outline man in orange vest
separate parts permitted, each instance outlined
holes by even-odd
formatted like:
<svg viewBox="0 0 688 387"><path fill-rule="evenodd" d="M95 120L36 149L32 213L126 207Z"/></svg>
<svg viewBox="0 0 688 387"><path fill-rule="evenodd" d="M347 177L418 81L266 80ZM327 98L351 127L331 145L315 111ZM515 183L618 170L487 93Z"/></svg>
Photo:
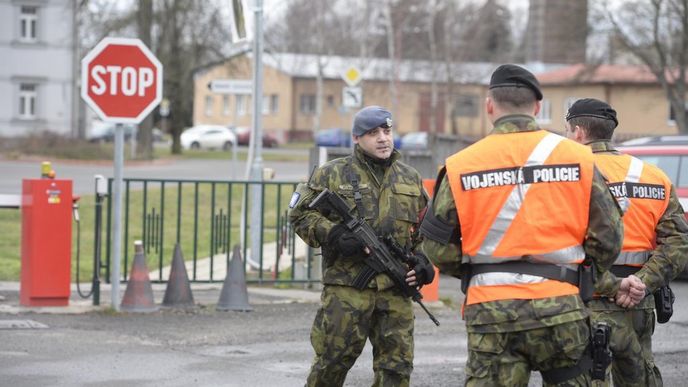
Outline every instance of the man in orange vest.
<svg viewBox="0 0 688 387"><path fill-rule="evenodd" d="M495 127L488 136L448 158L436 182L435 196L421 225L422 249L441 271L461 278L466 295L463 311L467 329L468 357L465 369L467 386L526 386L532 370L540 370L546 385L589 385L591 361L589 346L590 334L587 309L580 294L579 285L592 293L592 266L602 273L609 268L620 251L622 236L621 212L598 170L594 167L592 154L589 148L539 128L534 117L539 111L542 94L534 74L518 66L509 64L500 66L492 75L485 105L486 113Z"/></svg>
<svg viewBox="0 0 688 387"><path fill-rule="evenodd" d="M614 386L662 386L661 373L654 363L651 346L651 339L655 323L655 300L652 293L657 291L670 292L667 284L681 272L688 258L688 225L675 191L669 178L659 168L629 155L620 154L611 144L611 138L618 123L616 111L605 102L589 98L577 100L569 109L566 118L566 133L568 137L591 148L594 156L595 164L608 179L608 185L625 213L623 217L624 235L622 250L611 268L595 286L598 293L616 294L613 298L597 297L589 303L594 321L605 321L611 328L610 346L613 356L611 371ZM662 309L658 309L658 320L662 321Z"/></svg>

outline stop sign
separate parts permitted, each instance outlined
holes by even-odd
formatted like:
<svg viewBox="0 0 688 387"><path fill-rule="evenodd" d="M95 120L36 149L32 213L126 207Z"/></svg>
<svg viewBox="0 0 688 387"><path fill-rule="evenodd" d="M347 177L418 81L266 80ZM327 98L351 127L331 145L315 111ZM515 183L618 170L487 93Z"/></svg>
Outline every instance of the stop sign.
<svg viewBox="0 0 688 387"><path fill-rule="evenodd" d="M162 98L163 70L161 64L149 49L138 39L116 38L106 38L101 41L82 59L81 90L81 96L102 120L123 123L131 123L138 124L159 104Z"/></svg>

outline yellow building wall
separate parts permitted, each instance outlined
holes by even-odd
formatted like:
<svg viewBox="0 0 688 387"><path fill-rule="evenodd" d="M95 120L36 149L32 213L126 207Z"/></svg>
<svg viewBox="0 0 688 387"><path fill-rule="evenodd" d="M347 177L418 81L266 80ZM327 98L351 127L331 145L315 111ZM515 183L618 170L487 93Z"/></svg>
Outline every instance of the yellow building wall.
<svg viewBox="0 0 688 387"><path fill-rule="evenodd" d="M234 58L216 66L198 72L194 80L194 96L193 119L195 125L204 124L210 124L244 126L252 126L252 119L253 101L250 95L243 96L247 105L246 114L237 114L237 95L213 93L207 86L212 80L231 79L252 80L252 61L248 58L243 56ZM283 73L273 68L264 65L263 93L265 102L269 102L271 95L277 95L277 111L263 114L262 119L263 128L267 131L276 131L290 128L290 106L292 105L291 78ZM206 97L212 98L212 106L209 112L206 112ZM229 109L225 112L223 99L226 95L229 99Z"/></svg>
<svg viewBox="0 0 688 387"><path fill-rule="evenodd" d="M541 122L541 126L560 133L564 133L564 117L566 113L566 101L582 98L594 98L606 101L616 110L619 121L619 125L615 132L615 139L620 140L642 136L657 135L668 135L677 134L677 128L675 124L669 122L669 104L663 91L659 86L645 85L585 85L563 86L546 86L542 87L545 98L549 100L551 105L551 122L547 123Z"/></svg>
<svg viewBox="0 0 688 387"><path fill-rule="evenodd" d="M669 121L669 105L662 89L658 85L608 84L588 84L584 85L542 85L543 93L550 106L549 120L539 122L541 127L560 133L564 133L564 117L569 103L580 98L591 97L607 101L617 110L620 123L615 135L618 140L648 135L677 134L676 125ZM252 126L251 113L253 105L250 94L246 96L247 112L243 115L236 115L237 95L228 95L229 109L225 112L223 99L225 95L211 92L208 87L209 82L218 79L252 79L252 62L247 56L239 56L212 67L197 71L194 80L194 124L210 124ZM278 134L278 138L286 139L285 131L296 130L307 133L315 128L314 113L303 113L300 108L301 95L316 94L316 78L294 78L272 67L264 66L263 96L278 96L278 110L262 115L263 130ZM401 135L420 130L422 116L431 114L421 111L421 101L431 93L430 83L398 82L398 104L394 109L388 81L362 80L359 85L363 88L363 106L380 105L392 111L395 132ZM455 134L474 139L482 138L491 131L492 126L485 114L484 105L487 89L485 85L454 85L453 95L472 95L476 101L476 113L472 116L457 116L454 121ZM323 83L323 98L320 128L340 127L350 131L354 114L358 109L347 109L342 106L342 93L345 83L339 79L325 79ZM440 84L438 88L444 108L443 125L437 128L437 132L452 133L451 112L455 97L446 98L446 85ZM206 113L206 97L212 101L210 110Z"/></svg>

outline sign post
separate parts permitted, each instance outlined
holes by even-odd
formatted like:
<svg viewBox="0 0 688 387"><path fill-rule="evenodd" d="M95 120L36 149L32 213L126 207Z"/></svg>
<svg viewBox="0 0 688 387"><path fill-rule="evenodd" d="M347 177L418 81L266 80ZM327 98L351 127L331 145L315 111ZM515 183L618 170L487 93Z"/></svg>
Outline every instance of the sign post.
<svg viewBox="0 0 688 387"><path fill-rule="evenodd" d="M162 65L152 52L138 39L116 38L103 38L81 61L81 95L84 100L98 115L103 121L116 123L115 139L113 199L114 205L114 224L111 279L112 289L112 306L117 312L119 309L119 292L122 233L122 186L124 142L123 123L139 124L160 102L162 98L163 74Z"/></svg>

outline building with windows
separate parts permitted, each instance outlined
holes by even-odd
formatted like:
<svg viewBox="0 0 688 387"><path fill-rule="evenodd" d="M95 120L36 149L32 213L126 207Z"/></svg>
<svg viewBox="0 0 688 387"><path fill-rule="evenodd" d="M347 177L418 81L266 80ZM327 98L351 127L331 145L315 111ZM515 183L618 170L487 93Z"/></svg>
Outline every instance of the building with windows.
<svg viewBox="0 0 688 387"><path fill-rule="evenodd" d="M0 136L15 136L46 131L51 131L67 135L73 134L75 111L76 92L74 78L76 61L74 47L74 2L65 0L0 0L0 72Z"/></svg>
<svg viewBox="0 0 688 387"><path fill-rule="evenodd" d="M674 112L669 103L666 94L652 72L646 66L632 65L587 65L581 63L546 72L536 74L541 84L544 96L541 111L538 117L542 126L556 132L564 133L564 117L570 106L579 98L594 98L606 101L614 107L619 116L619 126L615 133L615 137L618 141L636 137L645 136L679 134L674 117Z"/></svg>
<svg viewBox="0 0 688 387"><path fill-rule="evenodd" d="M310 137L314 128L329 128L336 127L350 129L353 116L361 107L368 105L380 105L392 110L396 132L401 134L418 131L433 131L431 62L426 61L404 60L394 64L389 59L371 58L365 63L358 58L285 53L264 53L262 120L264 130L282 135L283 140ZM451 66L453 83L448 85L445 64L437 64L438 100L435 111L434 132L461 133L476 137L484 135L488 127L482 114L482 101L485 95L485 85L496 65L488 63L465 63ZM245 52L198 69L194 72L194 124L214 124L240 126L250 126L253 106L250 87L227 95L210 89L212 81L252 82L252 55ZM353 65L361 71L361 82L353 87L347 86L341 75ZM396 105L390 92L391 75L398 72ZM321 64L322 91L320 105L321 113L318 117L318 60Z"/></svg>
<svg viewBox="0 0 688 387"><path fill-rule="evenodd" d="M357 58L329 56L321 58L322 90L321 113L317 120L318 56L267 52L264 56L263 127L267 131L283 135L281 139L310 138L315 127L350 129L353 115L359 109L346 100L347 86L341 74L354 63L361 71L360 93L362 106L375 104L387 107L393 113L396 133L402 134L419 131L456 134L468 139L478 139L489 133L492 126L484 112L484 103L491 73L499 65L488 63L464 63L451 65L452 83L448 82L444 62L435 68L438 94L434 117L431 100L432 81L429 61L401 60L396 66L386 59L372 59L361 65ZM570 105L580 98L591 97L608 101L619 111L620 123L616 138L624 139L648 135L676 134L677 130L668 101L655 77L641 66L599 65L561 65L536 63L524 65L540 79L544 97L537 119L542 127L560 133L564 132L564 115ZM199 69L195 73L194 124L214 124L240 126L251 126L251 88L245 86L241 92L230 94L215 93L209 86L215 80L250 82L252 74L250 54L244 53ZM393 102L390 75L398 71L396 110Z"/></svg>

